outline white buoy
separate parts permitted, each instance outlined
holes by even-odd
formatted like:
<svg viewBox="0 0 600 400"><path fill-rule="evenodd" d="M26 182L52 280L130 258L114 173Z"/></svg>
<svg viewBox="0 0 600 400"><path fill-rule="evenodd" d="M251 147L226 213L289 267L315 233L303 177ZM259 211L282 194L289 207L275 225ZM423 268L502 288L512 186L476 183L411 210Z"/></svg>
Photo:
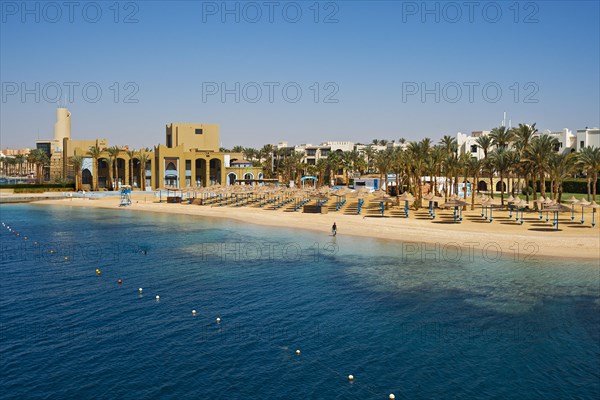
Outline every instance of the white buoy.
<svg viewBox="0 0 600 400"><path fill-rule="evenodd" d="M301 352L298 348L295 352L296 355L301 355Z"/></svg>
<svg viewBox="0 0 600 400"><path fill-rule="evenodd" d="M348 379L349 381L353 381L354 379L354 377L351 373L349 376L348 374Z"/></svg>
<svg viewBox="0 0 600 400"><path fill-rule="evenodd" d="M143 292L143 289L140 287L138 290L140 294Z"/></svg>
<svg viewBox="0 0 600 400"><path fill-rule="evenodd" d="M194 308L192 311L192 315L196 315L196 311Z"/></svg>
<svg viewBox="0 0 600 400"><path fill-rule="evenodd" d="M218 316L216 319L217 324L218 323L222 322L221 321L221 320Z"/></svg>
<svg viewBox="0 0 600 400"><path fill-rule="evenodd" d="M157 299L155 300L160 300L160 296L158 295L157 294L155 298Z"/></svg>
<svg viewBox="0 0 600 400"><path fill-rule="evenodd" d="M393 393L389 395L389 399L393 399L391 400L395 399L395 395Z"/></svg>

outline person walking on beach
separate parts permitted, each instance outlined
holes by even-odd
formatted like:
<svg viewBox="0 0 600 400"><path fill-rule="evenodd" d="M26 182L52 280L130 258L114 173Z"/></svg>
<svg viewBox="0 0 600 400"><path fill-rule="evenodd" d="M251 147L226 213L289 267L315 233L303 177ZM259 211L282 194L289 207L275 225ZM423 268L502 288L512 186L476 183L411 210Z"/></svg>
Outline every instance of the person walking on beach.
<svg viewBox="0 0 600 400"><path fill-rule="evenodd" d="M332 236L334 236L335 238L337 231L337 227L335 222L334 221L332 228Z"/></svg>

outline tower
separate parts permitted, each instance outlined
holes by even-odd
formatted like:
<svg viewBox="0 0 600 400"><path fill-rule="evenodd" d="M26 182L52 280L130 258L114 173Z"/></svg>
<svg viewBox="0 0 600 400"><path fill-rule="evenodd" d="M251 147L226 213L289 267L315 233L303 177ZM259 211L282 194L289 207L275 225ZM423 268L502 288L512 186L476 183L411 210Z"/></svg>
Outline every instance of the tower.
<svg viewBox="0 0 600 400"><path fill-rule="evenodd" d="M63 144L63 139L66 138L71 139L71 114L66 107L60 107L56 109L56 121L54 127L54 141L59 149L62 150Z"/></svg>

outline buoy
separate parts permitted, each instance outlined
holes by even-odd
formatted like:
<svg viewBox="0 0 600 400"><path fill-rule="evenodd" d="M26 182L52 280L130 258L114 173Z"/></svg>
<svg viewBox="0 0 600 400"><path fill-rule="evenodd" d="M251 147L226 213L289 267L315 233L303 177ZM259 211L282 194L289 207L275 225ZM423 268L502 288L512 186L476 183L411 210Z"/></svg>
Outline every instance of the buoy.
<svg viewBox="0 0 600 400"><path fill-rule="evenodd" d="M140 294L144 291L142 290L144 289L140 288L138 289Z"/></svg>
<svg viewBox="0 0 600 400"><path fill-rule="evenodd" d="M65 256L64 259L66 261L70 260L69 259L69 257Z"/></svg>
<svg viewBox="0 0 600 400"><path fill-rule="evenodd" d="M160 298L159 294L158 296L157 294L155 298L157 299L155 300L157 300L161 299Z"/></svg>
<svg viewBox="0 0 600 400"><path fill-rule="evenodd" d="M301 352L298 348L295 352L296 355L300 355L301 353Z"/></svg>
<svg viewBox="0 0 600 400"><path fill-rule="evenodd" d="M192 311L192 315L196 315L196 311L194 308Z"/></svg>
<svg viewBox="0 0 600 400"><path fill-rule="evenodd" d="M54 250L50 250L50 253L54 253Z"/></svg>
<svg viewBox="0 0 600 400"><path fill-rule="evenodd" d="M217 324L218 323L222 322L221 321L221 320L218 316L216 319Z"/></svg>
<svg viewBox="0 0 600 400"><path fill-rule="evenodd" d="M101 274L101 271L98 269L95 270L95 271L98 276L102 275Z"/></svg>
<svg viewBox="0 0 600 400"><path fill-rule="evenodd" d="M26 236L25 235L24 240L28 240L28 237Z"/></svg>
<svg viewBox="0 0 600 400"><path fill-rule="evenodd" d="M354 377L351 373L349 376L348 374L348 379L349 381L353 381L354 379Z"/></svg>
<svg viewBox="0 0 600 400"><path fill-rule="evenodd" d="M395 395L393 393L389 395L389 399L395 399Z"/></svg>
<svg viewBox="0 0 600 400"><path fill-rule="evenodd" d="M117 282L118 284L122 284L122 280L120 278Z"/></svg>

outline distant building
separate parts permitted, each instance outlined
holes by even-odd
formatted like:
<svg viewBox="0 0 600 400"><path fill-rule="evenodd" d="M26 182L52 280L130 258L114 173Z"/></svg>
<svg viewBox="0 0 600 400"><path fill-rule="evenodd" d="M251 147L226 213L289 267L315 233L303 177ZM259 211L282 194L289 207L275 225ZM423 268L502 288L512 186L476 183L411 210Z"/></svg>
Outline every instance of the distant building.
<svg viewBox="0 0 600 400"><path fill-rule="evenodd" d="M571 133L573 132L565 127L562 131L558 131L554 132L549 130L546 130L542 132L537 134L537 136L543 135L547 135L557 139L558 143L553 151L563 154L567 154L576 151L576 136Z"/></svg>
<svg viewBox="0 0 600 400"><path fill-rule="evenodd" d="M489 135L492 132L488 131L473 131L470 136L468 136L459 132L456 138L457 141L458 155L468 154L477 159L480 160L484 158L484 153L477 143L477 141L480 137Z"/></svg>
<svg viewBox="0 0 600 400"><path fill-rule="evenodd" d="M578 152L583 148L589 146L600 147L600 128L587 128L577 130L576 139L577 143L576 144L576 148Z"/></svg>

